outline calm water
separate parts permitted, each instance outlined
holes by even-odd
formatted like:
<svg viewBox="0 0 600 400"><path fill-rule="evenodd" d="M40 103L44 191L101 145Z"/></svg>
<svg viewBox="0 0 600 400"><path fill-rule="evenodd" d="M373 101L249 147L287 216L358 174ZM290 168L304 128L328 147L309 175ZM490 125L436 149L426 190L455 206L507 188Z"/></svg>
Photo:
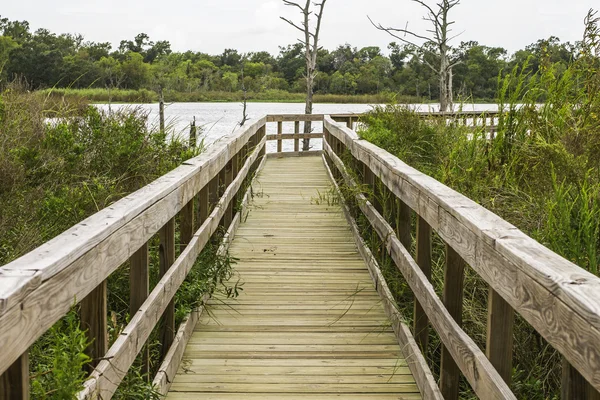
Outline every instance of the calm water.
<svg viewBox="0 0 600 400"><path fill-rule="evenodd" d="M207 146L233 131L241 119L243 106L239 103L175 103L167 105L165 112L166 122L176 134L187 140L191 121L195 116L197 126L202 127L201 137ZM304 112L304 103L249 103L247 111L250 120L247 124L267 114L300 114ZM370 110L372 106L361 104L315 104L313 113L320 114L361 113ZM140 108L149 113L149 123L154 126L158 126L158 104L144 104L140 105L111 105L113 110L123 108ZM493 104L464 105L462 110L469 110L486 111L497 110L497 106ZM438 106L430 104L416 104L410 106L420 111L436 111ZM293 133L294 123L284 123L284 133ZM284 141L284 151L289 151L293 149L293 141ZM276 123L270 123L267 128L269 133L276 133ZM311 144L314 149L321 149L320 140L312 140ZM322 132L322 124L317 123L313 125L313 132ZM277 143L268 141L268 151L273 152ZM97 105L102 109L108 110L109 105Z"/></svg>

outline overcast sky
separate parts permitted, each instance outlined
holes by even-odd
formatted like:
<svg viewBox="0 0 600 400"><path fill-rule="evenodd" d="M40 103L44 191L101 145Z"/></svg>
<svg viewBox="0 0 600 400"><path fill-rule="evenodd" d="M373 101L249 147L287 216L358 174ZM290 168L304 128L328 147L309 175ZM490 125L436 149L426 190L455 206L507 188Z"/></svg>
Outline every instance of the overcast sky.
<svg viewBox="0 0 600 400"><path fill-rule="evenodd" d="M43 27L58 33L81 33L87 40L112 42L116 47L121 39L130 39L140 32L148 33L152 40L169 40L174 51L192 50L217 54L230 47L245 52L263 50L278 53L278 46L290 44L296 40L298 32L278 18L282 15L298 20L297 9L284 6L281 0L41 0L19 1L4 1L0 11L3 17L29 21L33 29ZM590 7L600 8L599 0L463 0L453 13L456 33L465 32L456 40L474 40L489 46L501 46L513 52L540 39L554 35L565 41L575 41L581 38L583 30L583 18ZM404 27L408 21L411 29L424 30L423 9L409 0L328 0L323 21L322 45L330 50L345 42L357 47L379 46L384 50L392 38L374 29L368 20L367 15L386 26Z"/></svg>

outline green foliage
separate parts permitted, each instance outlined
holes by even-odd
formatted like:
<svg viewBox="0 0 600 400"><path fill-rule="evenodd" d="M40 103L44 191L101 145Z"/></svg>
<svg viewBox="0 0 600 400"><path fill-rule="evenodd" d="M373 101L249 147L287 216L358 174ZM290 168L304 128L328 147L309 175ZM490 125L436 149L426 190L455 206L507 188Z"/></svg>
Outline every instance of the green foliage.
<svg viewBox="0 0 600 400"><path fill-rule="evenodd" d="M79 35L62 34L58 35L43 29L31 33L29 23L2 19L0 26L0 81L7 76L21 76L34 88L107 89L106 101L147 101L148 95L125 96L113 90L155 90L159 85L181 98L198 101L215 100L239 101L239 92L233 100L231 93L237 93L242 86L242 68L244 68L244 86L257 97L272 90L280 90L300 95L306 90L304 50L301 43L281 47L278 55L274 56L266 52L243 54L234 49L225 49L222 54L214 55L197 52L172 52L168 41L152 41L146 33L140 33L131 40L122 40L116 50L108 43L87 42ZM414 102L430 101L439 98L439 78L423 60L413 55L409 47L391 43L388 47L391 53L387 57L376 45L357 49L346 43L332 50L320 49L318 53L318 72L315 82L315 93L325 95L377 95L384 93L415 97ZM496 94L496 77L529 59L525 73L535 74L549 64L556 65L557 76L561 76L569 63L581 53L581 46L561 42L554 36L535 43L509 57L505 49L485 46L476 42L463 42L456 48L455 55L462 62L453 69L455 95L460 98L490 101ZM267 96L261 100L284 100Z"/></svg>
<svg viewBox="0 0 600 400"><path fill-rule="evenodd" d="M367 125L362 137L386 149L416 168L432 176L490 209L551 249L581 267L598 276L600 263L600 160L600 63L596 55L600 44L599 20L593 12L586 18L586 32L577 58L569 59L556 43L541 43L537 56L531 56L498 78L498 104L503 113L500 118L497 131L493 136L483 130L445 124L425 123L409 111L396 106L377 108L362 120ZM515 326L514 374L512 388L518 398L545 399L559 398L561 356L519 316ZM487 285L472 273L467 273L465 288L464 329L480 346L485 347ZM444 248L439 238L434 241L433 285L439 291L442 287ZM439 367L439 340L433 335L429 351L435 372ZM405 289L402 278L398 278L393 284L400 300ZM463 385L463 396L470 397L469 387Z"/></svg>
<svg viewBox="0 0 600 400"><path fill-rule="evenodd" d="M84 331L80 328L76 310L72 310L58 323L53 326L30 350L30 356L32 360L32 367L33 377L31 381L31 394L33 399L48 400L54 399L58 400L75 398L76 393L80 391L83 383L87 376L84 367L91 361L84 351L89 344Z"/></svg>

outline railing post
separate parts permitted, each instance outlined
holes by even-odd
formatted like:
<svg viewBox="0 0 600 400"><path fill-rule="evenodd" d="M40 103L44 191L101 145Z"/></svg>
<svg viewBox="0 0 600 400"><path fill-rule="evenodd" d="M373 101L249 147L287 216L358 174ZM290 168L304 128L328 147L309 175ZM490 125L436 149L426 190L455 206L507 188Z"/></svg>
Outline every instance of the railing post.
<svg viewBox="0 0 600 400"><path fill-rule="evenodd" d="M430 282L431 278L431 257L432 251L431 240L432 230L430 225L419 215L417 225L416 260L418 265ZM427 353L429 330L429 321L427 315L419 302L415 298L414 307L414 338L425 356Z"/></svg>
<svg viewBox="0 0 600 400"><path fill-rule="evenodd" d="M146 243L130 257L130 317L132 318L138 311L141 306L147 298L149 294L149 262L148 243ZM149 350L147 345L142 351L143 355L142 360L142 374L149 374Z"/></svg>
<svg viewBox="0 0 600 400"><path fill-rule="evenodd" d="M198 214L197 225L198 229L205 222L208 217L209 213L209 186L207 183L200 191L198 195Z"/></svg>
<svg viewBox="0 0 600 400"><path fill-rule="evenodd" d="M561 399L566 400L596 400L600 399L600 393L590 384L586 380L568 361L567 359L563 357L562 366Z"/></svg>
<svg viewBox="0 0 600 400"><path fill-rule="evenodd" d="M490 287L488 298L487 340L486 341L486 356L505 382L510 385L511 382L512 370L513 337L514 315L514 311L510 305L494 290Z"/></svg>
<svg viewBox="0 0 600 400"><path fill-rule="evenodd" d="M443 303L450 314L460 327L462 324L462 308L463 300L464 270L465 266L464 262L458 253L450 246L446 244L446 260L444 276ZM459 383L460 371L452 356L445 346L442 347L440 382L440 390L445 400L454 400L458 399L459 393Z"/></svg>
<svg viewBox="0 0 600 400"><path fill-rule="evenodd" d="M282 140L281 136L283 132L283 123L282 121L278 121L277 127L278 127L277 133L278 137L277 142L277 152L280 153L282 152Z"/></svg>
<svg viewBox="0 0 600 400"><path fill-rule="evenodd" d="M159 276L163 277L173 264L175 260L175 220L171 218L159 231ZM174 300L172 300L163 313L163 323L161 331L161 361L165 357L171 346L174 340L175 333Z"/></svg>
<svg viewBox="0 0 600 400"><path fill-rule="evenodd" d="M397 221L396 222L396 232L400 241L406 249L410 252L412 244L411 229L411 209L401 200L397 198L397 206L398 208L396 214Z"/></svg>
<svg viewBox="0 0 600 400"><path fill-rule="evenodd" d="M194 234L194 198L192 198L182 209L180 213L180 254L183 252L192 239Z"/></svg>
<svg viewBox="0 0 600 400"><path fill-rule="evenodd" d="M233 158L226 164L225 171L225 176L224 191L230 186L233 180ZM228 229L233 219L233 203L231 202L228 206L225 212L224 219L224 225L225 229ZM233 157L235 158L235 154Z"/></svg>
<svg viewBox="0 0 600 400"><path fill-rule="evenodd" d="M29 356L27 351L9 367L0 377L0 400L29 400Z"/></svg>
<svg viewBox="0 0 600 400"><path fill-rule="evenodd" d="M295 121L294 124L294 133L295 135L299 135L300 131L300 121ZM295 137L294 140L294 150L295 152L299 152L300 150L299 143L300 141L298 137Z"/></svg>
<svg viewBox="0 0 600 400"><path fill-rule="evenodd" d="M86 297L80 302L80 316L81 328L87 332L87 338L91 343L86 350L86 353L92 360L87 369L91 372L105 355L108 350L107 302L107 282L104 281Z"/></svg>

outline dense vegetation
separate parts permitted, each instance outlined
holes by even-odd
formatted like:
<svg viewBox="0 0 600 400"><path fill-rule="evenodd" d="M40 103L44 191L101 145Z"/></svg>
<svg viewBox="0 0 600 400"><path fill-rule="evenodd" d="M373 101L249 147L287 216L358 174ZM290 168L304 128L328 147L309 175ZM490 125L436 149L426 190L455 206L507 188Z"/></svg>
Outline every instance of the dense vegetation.
<svg viewBox="0 0 600 400"><path fill-rule="evenodd" d="M280 53L274 56L265 51L243 54L231 48L218 55L189 51L181 53L172 51L168 41L151 41L148 35L141 33L132 40L123 40L117 49L113 49L110 43L87 42L81 35L56 34L44 29L31 32L28 22L0 19L0 80L5 82L21 76L35 89L45 88L98 89L85 94L95 100L110 100L113 96L122 101L146 101L157 98L153 92L161 85L166 91L167 101L239 100L242 86L249 92L249 99L288 101L287 91L301 96L291 96L296 101L302 101L301 93L305 92L305 80L303 76L305 65L303 50L300 43L280 48ZM333 50L321 49L318 56L318 74L315 81L315 94L320 95L355 95L384 94L383 100L405 99L411 95L413 101L438 99L438 79L422 60L413 56L407 47L392 42L387 49L388 56L378 47L355 48L347 43ZM581 44L562 43L555 36L539 41L511 55L504 48L490 47L474 42L463 42L454 50L462 62L454 68L454 87L458 98L475 100L494 99L497 91L497 77L501 71L509 71L529 58L528 72L537 73L544 59L559 64L559 70L565 70L568 64L580 50ZM321 97L318 101L340 101L347 98Z"/></svg>
<svg viewBox="0 0 600 400"><path fill-rule="evenodd" d="M83 104L46 102L42 96L24 90L22 86L14 84L0 93L0 245L0 265L4 265L61 233L68 228L166 173L200 152L202 148L191 148L170 133L148 129L147 115L137 109L114 112L103 112ZM85 334L80 328L76 304L73 311L55 325L30 348L32 399L71 399L78 392L87 376L84 366L91 361L83 352L89 344ZM220 283L232 274L232 260L227 256L217 256L215 244L211 244L204 250L175 298L177 324L202 301L203 294L224 289ZM129 268L127 262L108 278L109 339L110 345L117 339L129 320ZM120 387L115 399L149 399L156 398L147 376L143 376L137 363ZM150 243L150 284L152 289L159 280L159 244L156 236ZM151 357L151 377L157 372L160 347L157 328L148 341ZM230 290L224 296L236 295Z"/></svg>
<svg viewBox="0 0 600 400"><path fill-rule="evenodd" d="M367 128L360 134L364 138L396 155L412 166L448 185L493 211L557 253L596 275L600 273L600 92L600 31L597 18L588 19L584 44L577 59L566 67L548 55L542 59L535 73L528 61L499 81L499 106L509 111L500 120L497 134L492 138L486 133L459 126L432 125L400 106L379 107L364 118ZM513 388L518 398L539 399L559 398L561 365L560 356L525 322L519 318L515 327ZM485 344L487 285L470 270L465 290L464 317L465 330L484 350ZM435 243L434 285L440 293L443 286L444 245L438 237ZM405 283L395 274L396 290L406 315L411 317L410 297ZM439 369L440 341L433 336L428 355L435 371ZM390 277L396 269L383 259ZM466 383L464 396L468 397Z"/></svg>

